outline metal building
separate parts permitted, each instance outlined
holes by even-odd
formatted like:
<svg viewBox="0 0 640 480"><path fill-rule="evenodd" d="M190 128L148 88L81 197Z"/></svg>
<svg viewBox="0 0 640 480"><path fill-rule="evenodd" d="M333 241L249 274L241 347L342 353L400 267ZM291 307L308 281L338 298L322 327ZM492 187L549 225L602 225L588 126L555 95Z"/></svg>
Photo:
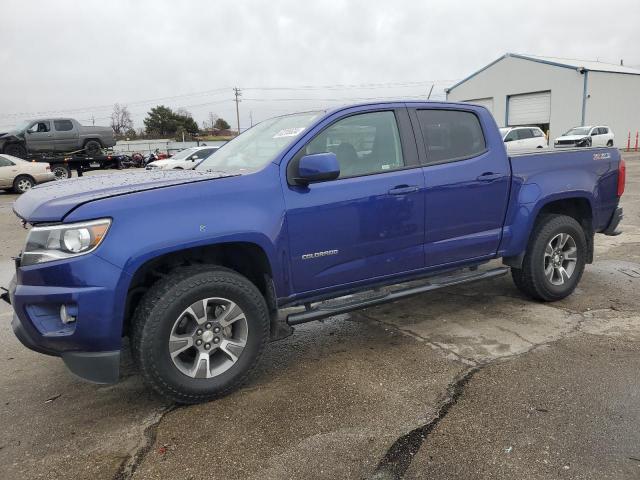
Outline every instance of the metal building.
<svg viewBox="0 0 640 480"><path fill-rule="evenodd" d="M636 131L640 130L640 70L623 66L595 61L588 61L508 53L446 90L448 100L469 102L486 106L493 114L499 126L536 125L549 132L551 139L558 137L572 127L582 125L609 125L616 136L615 145L626 146L628 133L635 139Z"/></svg>

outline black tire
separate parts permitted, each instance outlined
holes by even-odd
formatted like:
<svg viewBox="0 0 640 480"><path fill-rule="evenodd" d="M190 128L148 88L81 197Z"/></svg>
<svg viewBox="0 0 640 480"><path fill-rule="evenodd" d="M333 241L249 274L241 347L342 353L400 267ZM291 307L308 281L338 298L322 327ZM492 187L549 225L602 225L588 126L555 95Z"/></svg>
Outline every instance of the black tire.
<svg viewBox="0 0 640 480"><path fill-rule="evenodd" d="M84 147L85 151L88 155L96 155L100 153L102 148L102 146L100 142L96 140L90 140L86 142Z"/></svg>
<svg viewBox="0 0 640 480"><path fill-rule="evenodd" d="M147 385L164 397L180 404L193 404L207 401L226 395L241 385L255 368L269 338L270 321L266 301L254 284L244 277L229 269L211 266L198 266L178 269L151 287L146 293L136 309L133 320L132 343L133 355ZM242 309L246 318L247 332L246 344L233 365L221 373L210 378L194 378L180 371L171 358L168 341L176 322L190 305L210 297L220 297L229 299Z"/></svg>
<svg viewBox="0 0 640 480"><path fill-rule="evenodd" d="M4 147L3 153L16 157L21 158L26 158L27 154L27 151L24 145L17 143L13 143L15 144L10 144Z"/></svg>
<svg viewBox="0 0 640 480"><path fill-rule="evenodd" d="M521 292L534 299L544 301L556 301L566 297L574 291L582 276L585 267L587 255L587 243L583 227L573 218L568 216L552 214L541 217L536 223L527 248L521 269L512 268L511 273L515 284ZM560 234L568 234L575 243L576 253L576 260L573 272L561 285L555 285L545 274L545 250L551 241Z"/></svg>
<svg viewBox="0 0 640 480"><path fill-rule="evenodd" d="M72 176L71 171L66 165L56 165L52 167L52 172L54 175L56 180L63 180L69 178Z"/></svg>
<svg viewBox="0 0 640 480"><path fill-rule="evenodd" d="M24 193L30 189L36 184L35 180L31 177L27 175L20 175L14 179L13 186L13 192L20 194Z"/></svg>
<svg viewBox="0 0 640 480"><path fill-rule="evenodd" d="M173 169L178 170L183 170L183 168L181 167L176 167Z"/></svg>
<svg viewBox="0 0 640 480"><path fill-rule="evenodd" d="M614 143L613 140L609 140L607 143L607 147L613 147Z"/></svg>

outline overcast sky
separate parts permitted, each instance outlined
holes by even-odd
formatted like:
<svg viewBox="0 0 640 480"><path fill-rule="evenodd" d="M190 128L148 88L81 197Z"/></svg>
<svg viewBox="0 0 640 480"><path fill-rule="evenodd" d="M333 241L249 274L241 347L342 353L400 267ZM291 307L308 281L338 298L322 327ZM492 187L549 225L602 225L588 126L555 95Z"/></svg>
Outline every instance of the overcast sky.
<svg viewBox="0 0 640 480"><path fill-rule="evenodd" d="M0 30L0 130L33 116L68 115L87 123L108 124L113 103L128 104L138 129L147 110L156 104L187 108L200 125L211 111L236 125L232 86L242 87L241 126L248 126L251 113L254 122L284 112L336 105L377 97L425 97L434 81L434 98L443 98L443 89L507 52L618 62L640 67L640 2L635 0L535 2L530 0L384 1L365 0L320 1L282 0L222 2L210 1L109 0L49 1L2 0L2 26Z"/></svg>

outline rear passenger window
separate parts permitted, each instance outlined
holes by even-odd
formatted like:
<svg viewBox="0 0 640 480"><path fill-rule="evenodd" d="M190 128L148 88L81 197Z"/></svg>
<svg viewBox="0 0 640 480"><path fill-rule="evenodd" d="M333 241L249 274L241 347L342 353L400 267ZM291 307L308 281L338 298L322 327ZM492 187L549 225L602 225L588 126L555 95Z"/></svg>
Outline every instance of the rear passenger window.
<svg viewBox="0 0 640 480"><path fill-rule="evenodd" d="M485 140L479 120L474 113L464 111L444 110L418 110L417 113L427 153L427 164L433 164L459 160L478 155L486 150Z"/></svg>
<svg viewBox="0 0 640 480"><path fill-rule="evenodd" d="M531 129L525 128L518 130L518 136L520 140L529 139L529 138L533 138L533 134Z"/></svg>
<svg viewBox="0 0 640 480"><path fill-rule="evenodd" d="M302 151L297 157L308 154L331 152L335 153L340 166L340 178L351 177L385 172L405 167L404 163L398 128L394 112L390 111L382 111L355 115L339 120L316 136Z"/></svg>
<svg viewBox="0 0 640 480"><path fill-rule="evenodd" d="M73 129L73 123L69 120L54 120L54 126L56 131L69 131Z"/></svg>
<svg viewBox="0 0 640 480"><path fill-rule="evenodd" d="M535 128L537 129L532 129L533 135L535 137L543 137L544 135L544 134L541 129Z"/></svg>

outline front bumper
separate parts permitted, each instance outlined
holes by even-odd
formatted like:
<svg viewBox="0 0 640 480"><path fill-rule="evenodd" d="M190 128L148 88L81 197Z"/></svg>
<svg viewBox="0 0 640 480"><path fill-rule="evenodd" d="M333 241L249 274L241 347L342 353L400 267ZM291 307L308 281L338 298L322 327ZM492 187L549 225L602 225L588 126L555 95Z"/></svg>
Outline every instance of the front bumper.
<svg viewBox="0 0 640 480"><path fill-rule="evenodd" d="M117 300L122 296L123 287L126 296L126 277L120 269L94 255L90 254L80 257L24 267L17 265L16 273L9 287L8 298L14 310L12 325L15 335L26 347L43 354L60 356L71 372L86 380L98 383L113 383L118 380L124 305ZM68 324L61 323L59 312L63 304L73 309L76 314L76 321Z"/></svg>

